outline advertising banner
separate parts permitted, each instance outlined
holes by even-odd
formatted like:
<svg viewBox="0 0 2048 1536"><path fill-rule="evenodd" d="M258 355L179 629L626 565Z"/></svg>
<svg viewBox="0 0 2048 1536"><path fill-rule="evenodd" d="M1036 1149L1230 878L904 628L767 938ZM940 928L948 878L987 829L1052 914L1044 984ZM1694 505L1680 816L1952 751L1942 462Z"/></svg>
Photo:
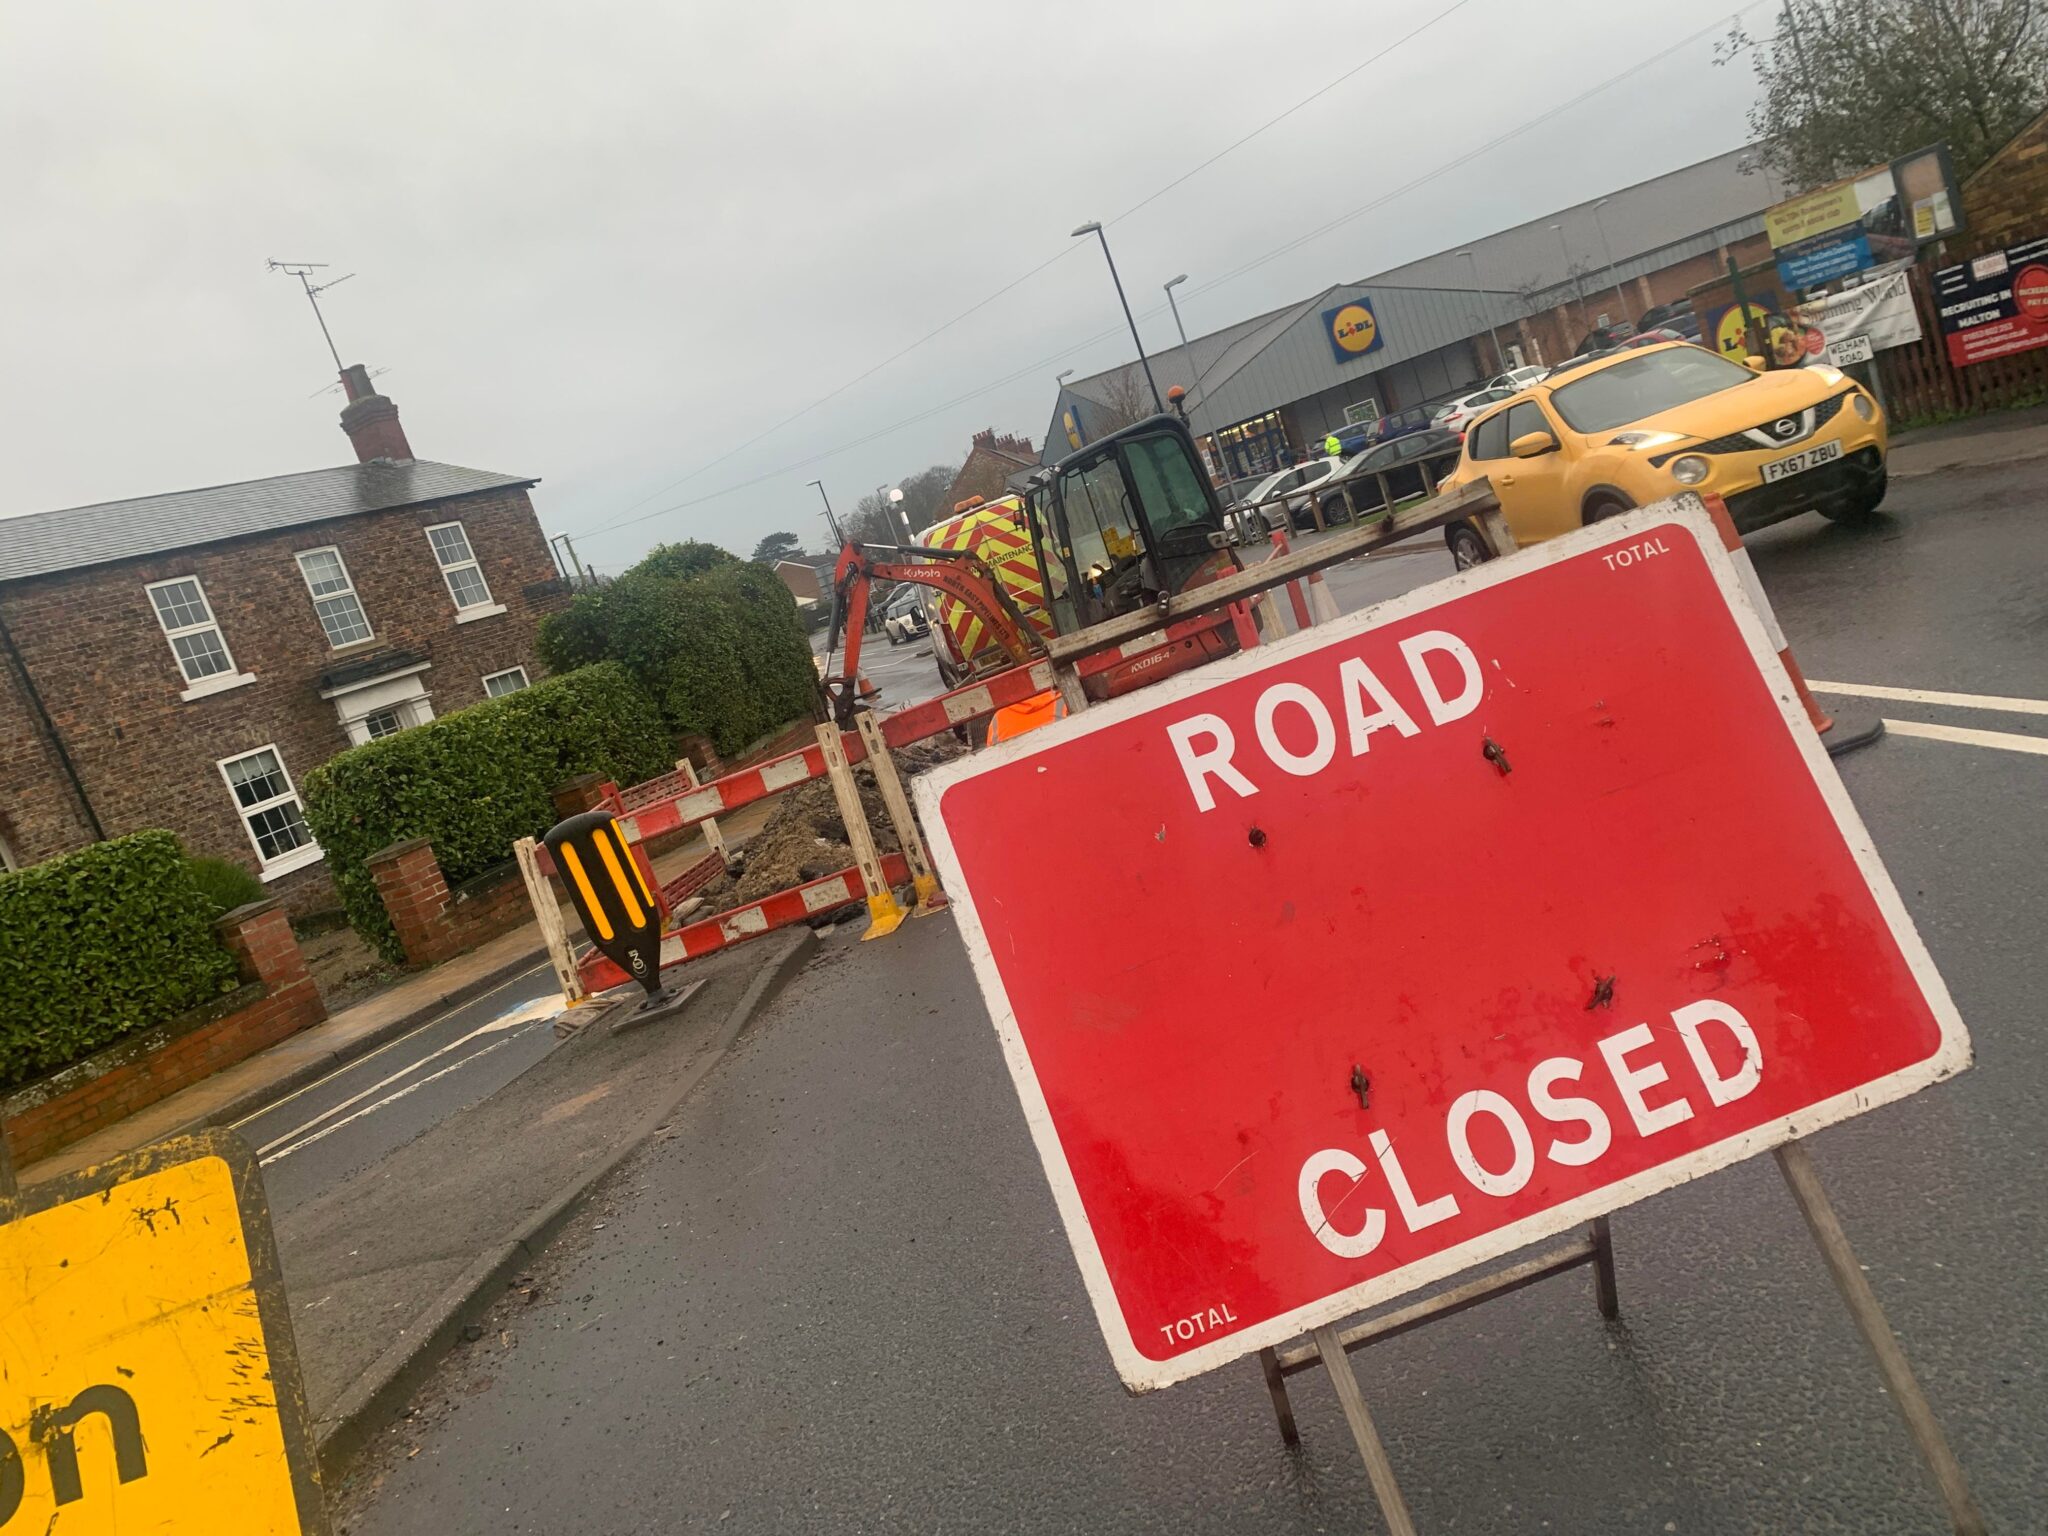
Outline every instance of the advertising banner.
<svg viewBox="0 0 2048 1536"><path fill-rule="evenodd" d="M1933 277L1934 298L1951 363L1959 367L2048 346L2048 236L2039 236L1965 263L1939 269Z"/></svg>
<svg viewBox="0 0 2048 1536"><path fill-rule="evenodd" d="M1937 145L1776 205L1765 212L1765 224L1782 283L1793 292L1810 289L1890 261L1910 258L1926 243L1952 235L1961 228L1958 197L1946 145Z"/></svg>
<svg viewBox="0 0 2048 1536"><path fill-rule="evenodd" d="M1920 341L1922 332L1906 273L1902 269L1834 295L1796 306L1793 317L1807 337L1820 336L1823 349L1807 360L1837 366L1867 361L1873 353Z"/></svg>

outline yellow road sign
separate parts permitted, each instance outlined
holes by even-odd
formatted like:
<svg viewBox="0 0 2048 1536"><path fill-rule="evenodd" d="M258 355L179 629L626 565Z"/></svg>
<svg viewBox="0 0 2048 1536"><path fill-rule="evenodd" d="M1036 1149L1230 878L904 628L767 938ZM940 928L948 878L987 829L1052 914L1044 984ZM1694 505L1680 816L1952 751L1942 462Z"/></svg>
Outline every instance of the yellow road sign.
<svg viewBox="0 0 2048 1536"><path fill-rule="evenodd" d="M230 1131L209 1131L32 1188L0 1212L12 1218L0 1227L0 1532L85 1534L148 1530L240 1536L326 1532L320 1488L260 1175L246 1145Z"/></svg>

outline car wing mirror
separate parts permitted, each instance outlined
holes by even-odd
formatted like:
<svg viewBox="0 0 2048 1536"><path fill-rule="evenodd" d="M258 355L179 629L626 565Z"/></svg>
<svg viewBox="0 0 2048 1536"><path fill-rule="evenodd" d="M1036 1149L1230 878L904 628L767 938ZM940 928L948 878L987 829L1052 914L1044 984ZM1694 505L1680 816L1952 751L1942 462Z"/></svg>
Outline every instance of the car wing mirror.
<svg viewBox="0 0 2048 1536"><path fill-rule="evenodd" d="M1744 366L1756 373L1768 372L1769 366L1767 359L1762 356L1753 354L1744 357Z"/></svg>
<svg viewBox="0 0 2048 1536"><path fill-rule="evenodd" d="M1539 430L1527 433L1513 440L1510 446L1510 454L1517 459L1528 459L1556 451L1559 445L1554 436L1548 432Z"/></svg>

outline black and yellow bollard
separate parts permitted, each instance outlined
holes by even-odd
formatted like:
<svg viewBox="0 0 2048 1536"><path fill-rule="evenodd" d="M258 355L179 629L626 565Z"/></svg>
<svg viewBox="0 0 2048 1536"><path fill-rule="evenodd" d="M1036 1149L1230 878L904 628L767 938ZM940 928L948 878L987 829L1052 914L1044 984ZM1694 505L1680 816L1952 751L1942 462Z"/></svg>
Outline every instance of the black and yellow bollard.
<svg viewBox="0 0 2048 1536"><path fill-rule="evenodd" d="M572 898L586 933L596 947L642 985L647 994L634 1011L642 1020L680 1006L688 998L667 992L660 978L660 912L645 878L611 813L597 809L568 818L549 830L543 840Z"/></svg>

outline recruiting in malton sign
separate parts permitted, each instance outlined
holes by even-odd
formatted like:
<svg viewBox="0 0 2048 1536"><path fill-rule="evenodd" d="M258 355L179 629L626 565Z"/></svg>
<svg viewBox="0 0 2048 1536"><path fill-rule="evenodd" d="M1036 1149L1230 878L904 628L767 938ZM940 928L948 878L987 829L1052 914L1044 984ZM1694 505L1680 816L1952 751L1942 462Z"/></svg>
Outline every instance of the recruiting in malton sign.
<svg viewBox="0 0 2048 1536"><path fill-rule="evenodd" d="M1024 1108L1117 1369L1138 1390L1173 1383L1947 1077L1969 1059L1963 1027L1706 518L1697 510L1637 512L1084 713L920 780L923 813Z"/></svg>
<svg viewBox="0 0 2048 1536"><path fill-rule="evenodd" d="M1934 302L1952 364L1959 367L2048 346L2048 236L2041 236L1936 272L1933 279Z"/></svg>

